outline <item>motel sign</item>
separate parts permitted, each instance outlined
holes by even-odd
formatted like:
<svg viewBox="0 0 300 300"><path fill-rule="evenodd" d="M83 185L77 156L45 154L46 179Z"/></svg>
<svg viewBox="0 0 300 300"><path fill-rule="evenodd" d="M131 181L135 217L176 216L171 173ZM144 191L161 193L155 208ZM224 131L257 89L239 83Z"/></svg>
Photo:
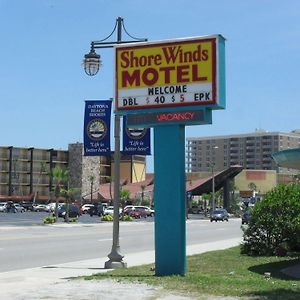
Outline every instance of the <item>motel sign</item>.
<svg viewBox="0 0 300 300"><path fill-rule="evenodd" d="M209 36L154 42L115 45L115 64L116 68L115 81L115 110L117 114L127 115L127 125L131 127L154 127L154 172L155 189L154 193L155 205L155 269L156 275L185 275L186 269L186 226L185 153L185 126L212 124L212 110L225 108L225 39L220 35Z"/></svg>

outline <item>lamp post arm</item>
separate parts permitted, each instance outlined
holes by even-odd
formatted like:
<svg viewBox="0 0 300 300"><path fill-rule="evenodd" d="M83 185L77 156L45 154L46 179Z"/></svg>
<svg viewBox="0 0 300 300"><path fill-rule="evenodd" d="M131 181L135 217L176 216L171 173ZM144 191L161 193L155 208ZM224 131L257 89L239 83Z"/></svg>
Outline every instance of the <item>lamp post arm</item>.
<svg viewBox="0 0 300 300"><path fill-rule="evenodd" d="M146 39L144 40L134 41L130 41L114 42L99 42L95 41L91 42L91 49L97 49L108 48L112 48L115 46L113 45L124 44L137 43L141 42L145 42L148 40Z"/></svg>

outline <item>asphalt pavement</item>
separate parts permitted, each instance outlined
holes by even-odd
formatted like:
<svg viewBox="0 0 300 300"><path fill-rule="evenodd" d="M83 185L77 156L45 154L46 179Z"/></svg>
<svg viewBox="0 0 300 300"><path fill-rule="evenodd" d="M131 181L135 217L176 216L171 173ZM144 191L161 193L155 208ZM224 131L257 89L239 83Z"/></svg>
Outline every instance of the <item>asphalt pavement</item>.
<svg viewBox="0 0 300 300"><path fill-rule="evenodd" d="M124 283L111 280L92 280L88 281L76 278L85 275L90 275L101 272L109 271L103 267L108 258L106 256L101 258L77 261L66 263L40 267L0 273L0 288L1 294L0 298L4 300L35 300L39 299L58 300L122 300L144 300L148 299L157 300L188 300L194 298L184 295L167 292L160 288L137 283ZM197 254L215 250L224 249L241 244L241 238L234 238L227 240L222 240L213 242L187 246L187 255ZM155 259L155 254L153 250L125 255L124 259L128 267L154 263ZM296 278L300 278L300 265L287 269L281 271ZM220 299L235 300L240 298L234 297L218 297L206 295L203 299ZM83 226L83 224L56 224L59 226Z"/></svg>
<svg viewBox="0 0 300 300"><path fill-rule="evenodd" d="M47 299L66 300L70 299L75 300L113 300L128 300L126 299L139 300L154 299L161 300L176 300L193 299L189 297L172 293L167 293L162 289L158 287L148 286L144 284L136 284L122 283L111 280L94 280L88 281L76 278L79 276L86 275L90 275L101 272L107 272L108 270L104 268L104 263L108 260L107 256L103 258L78 261L67 263L20 270L0 273L0 283L1 299L8 300L26 300ZM219 249L223 249L238 245L241 241L240 238L188 246L186 255L191 255ZM128 254L124 259L128 267L154 263L155 257L154 251L146 251L137 253ZM83 226L80 224L74 224L73 226ZM236 298L227 298L230 299L238 299Z"/></svg>

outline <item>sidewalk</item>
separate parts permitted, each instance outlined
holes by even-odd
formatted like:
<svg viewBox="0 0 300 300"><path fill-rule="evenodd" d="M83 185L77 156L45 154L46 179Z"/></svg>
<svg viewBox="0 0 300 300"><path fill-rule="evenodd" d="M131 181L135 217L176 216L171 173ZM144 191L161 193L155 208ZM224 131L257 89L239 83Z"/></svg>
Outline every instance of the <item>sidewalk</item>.
<svg viewBox="0 0 300 300"><path fill-rule="evenodd" d="M71 280L72 278L84 275L90 275L96 273L108 271L102 267L109 258L105 257L104 258L94 259L41 267L0 273L0 283L1 299L6 300L35 300L39 299L58 300L127 300L144 300L148 299L167 300L186 300L190 298L173 294L167 294L161 288L149 286L142 284L121 283L110 280L89 281L83 280ZM242 240L237 238L230 240L187 246L187 255L191 255L220 249L224 249L238 245ZM127 262L128 267L145 264L154 263L155 254L153 250L144 252L129 254L124 257L124 261ZM225 298L231 300L238 298Z"/></svg>

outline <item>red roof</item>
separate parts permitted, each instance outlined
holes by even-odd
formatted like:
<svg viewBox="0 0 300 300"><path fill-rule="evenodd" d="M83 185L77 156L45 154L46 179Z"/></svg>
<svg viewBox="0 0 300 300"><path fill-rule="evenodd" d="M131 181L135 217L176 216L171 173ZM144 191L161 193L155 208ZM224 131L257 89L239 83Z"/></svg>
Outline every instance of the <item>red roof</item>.
<svg viewBox="0 0 300 300"><path fill-rule="evenodd" d="M153 193L154 187L154 174L146 174L146 180L140 182L132 183L127 183L127 180L120 183L123 189L130 190L130 198L135 198L137 194L142 192L141 186L145 186L144 193ZM212 180L212 176L209 177L191 180L186 181L186 191L190 191L197 195L201 195L202 193L211 191ZM221 187L226 179L226 178L235 176L242 171L243 167L237 165L229 167L228 169L219 172L215 172L214 176L216 189ZM102 199L109 201L114 198L114 184L107 183L100 185L98 190L94 194L96 199L98 195ZM86 199L90 199L90 195L88 195Z"/></svg>

